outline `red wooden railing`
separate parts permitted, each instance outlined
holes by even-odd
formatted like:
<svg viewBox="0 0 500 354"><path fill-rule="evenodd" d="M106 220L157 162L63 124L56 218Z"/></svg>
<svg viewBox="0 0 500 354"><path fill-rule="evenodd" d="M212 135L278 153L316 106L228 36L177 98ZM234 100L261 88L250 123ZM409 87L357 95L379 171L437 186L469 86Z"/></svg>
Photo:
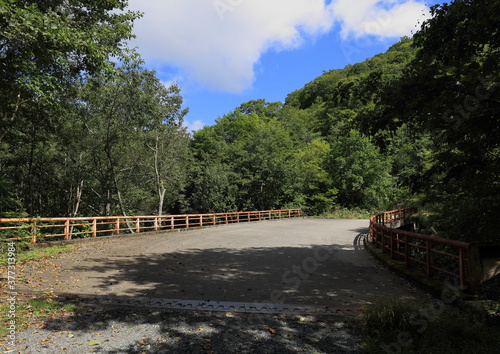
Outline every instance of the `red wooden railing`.
<svg viewBox="0 0 500 354"><path fill-rule="evenodd" d="M437 273L458 279L462 290L470 286L479 284L481 280L481 265L478 255L478 244L464 242L400 230L393 227L395 223L404 224L406 218L417 212L417 208L408 208L381 213L370 218L370 241L385 253L390 253L392 259L403 259L408 267L415 265L424 266L426 272L430 277Z"/></svg>
<svg viewBox="0 0 500 354"><path fill-rule="evenodd" d="M252 211L204 214L167 215L161 216L121 216L99 217L69 217L47 218L6 218L0 219L0 233L5 233L4 237L0 237L1 241L17 241L28 240L32 243L47 240L69 240L75 236L82 237L96 237L106 235L118 235L126 233L137 233L151 231L157 231L196 227L201 227L213 225L256 221L298 217L302 215L301 209L284 209L280 210Z"/></svg>

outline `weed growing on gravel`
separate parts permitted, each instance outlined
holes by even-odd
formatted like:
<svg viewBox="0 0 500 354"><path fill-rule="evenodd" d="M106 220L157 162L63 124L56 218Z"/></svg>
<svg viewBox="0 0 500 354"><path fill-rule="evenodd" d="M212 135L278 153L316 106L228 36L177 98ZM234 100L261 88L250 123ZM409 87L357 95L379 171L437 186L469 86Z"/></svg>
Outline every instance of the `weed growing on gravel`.
<svg viewBox="0 0 500 354"><path fill-rule="evenodd" d="M46 248L32 249L18 249L16 255L16 261L21 262L31 260L35 260L51 258L60 254L68 252L74 250L79 247L75 245L63 245L61 246L55 246ZM0 252L0 267L8 265L8 252Z"/></svg>
<svg viewBox="0 0 500 354"><path fill-rule="evenodd" d="M43 325L44 320L49 317L54 318L66 315L75 311L77 307L71 304L62 304L54 300L53 298L44 296L45 297L36 297L24 303L17 304L16 309L16 325L18 330L22 330L31 325ZM3 303L5 304L0 305L0 340L6 337L9 318L8 317L9 304Z"/></svg>

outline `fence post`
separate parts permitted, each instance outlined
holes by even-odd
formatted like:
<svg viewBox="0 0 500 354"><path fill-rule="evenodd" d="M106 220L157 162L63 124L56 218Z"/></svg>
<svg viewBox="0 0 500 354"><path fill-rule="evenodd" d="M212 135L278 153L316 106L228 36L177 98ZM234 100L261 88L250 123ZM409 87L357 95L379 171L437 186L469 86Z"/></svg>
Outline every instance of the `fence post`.
<svg viewBox="0 0 500 354"><path fill-rule="evenodd" d="M390 234L390 249L391 259L394 259L395 257L395 249L394 251L395 243L395 232L394 234L393 229L391 229Z"/></svg>
<svg viewBox="0 0 500 354"><path fill-rule="evenodd" d="M158 218L156 215L154 218L154 230L157 231L158 231Z"/></svg>
<svg viewBox="0 0 500 354"><path fill-rule="evenodd" d="M217 215L213 214L212 215L213 220L212 221L213 225L216 225L216 216Z"/></svg>
<svg viewBox="0 0 500 354"><path fill-rule="evenodd" d="M465 253L463 248L459 248L459 268L460 284L460 288L462 291L466 288L465 273L465 261L464 256L465 258Z"/></svg>
<svg viewBox="0 0 500 354"><path fill-rule="evenodd" d="M120 220L118 217L116 220L116 224L115 231L116 235L119 235L120 233Z"/></svg>
<svg viewBox="0 0 500 354"><path fill-rule="evenodd" d="M426 241L426 259L427 273L429 277L432 277L433 271L432 267L433 263L432 245L431 241L427 240Z"/></svg>
<svg viewBox="0 0 500 354"><path fill-rule="evenodd" d="M408 239L408 235L405 235L405 262L407 267L411 266L410 265L410 257L411 253L409 244Z"/></svg>
<svg viewBox="0 0 500 354"><path fill-rule="evenodd" d="M97 220L95 217L92 221L92 227L93 237L97 237Z"/></svg>
<svg viewBox="0 0 500 354"><path fill-rule="evenodd" d="M35 219L32 223L31 227L32 239L30 241L31 244L35 244L37 241L37 223Z"/></svg>
<svg viewBox="0 0 500 354"><path fill-rule="evenodd" d="M479 247L475 244L471 244L466 251L467 261L466 276L468 279L468 285L478 285L481 283L482 273L482 268L480 259L479 254Z"/></svg>
<svg viewBox="0 0 500 354"><path fill-rule="evenodd" d="M385 250L385 238L386 238L385 236L386 232L385 230L381 230L381 245L382 253L383 253L387 252Z"/></svg>
<svg viewBox="0 0 500 354"><path fill-rule="evenodd" d="M173 229L174 229L174 218L175 217L171 216L170 221L170 228Z"/></svg>
<svg viewBox="0 0 500 354"><path fill-rule="evenodd" d="M136 218L136 232L139 233L140 233L140 218Z"/></svg>
<svg viewBox="0 0 500 354"><path fill-rule="evenodd" d="M68 219L66 219L64 229L64 240L69 240L70 238L70 232L69 234L70 228L70 220Z"/></svg>

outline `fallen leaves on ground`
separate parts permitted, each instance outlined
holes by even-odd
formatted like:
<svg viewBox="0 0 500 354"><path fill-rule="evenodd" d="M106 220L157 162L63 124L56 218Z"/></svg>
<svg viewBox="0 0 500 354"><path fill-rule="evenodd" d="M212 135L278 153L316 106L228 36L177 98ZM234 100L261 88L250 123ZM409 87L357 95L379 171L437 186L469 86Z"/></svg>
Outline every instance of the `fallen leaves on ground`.
<svg viewBox="0 0 500 354"><path fill-rule="evenodd" d="M269 327L268 330L271 334L275 335L279 333L278 332L276 329L272 328Z"/></svg>

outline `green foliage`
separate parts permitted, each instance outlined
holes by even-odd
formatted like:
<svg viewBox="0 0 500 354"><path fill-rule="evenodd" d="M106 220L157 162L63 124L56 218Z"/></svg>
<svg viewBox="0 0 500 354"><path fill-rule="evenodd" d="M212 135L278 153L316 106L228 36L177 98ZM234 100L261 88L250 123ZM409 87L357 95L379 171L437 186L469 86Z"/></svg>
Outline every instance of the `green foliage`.
<svg viewBox="0 0 500 354"><path fill-rule="evenodd" d="M418 306L414 303L401 300L383 299L366 306L361 319L362 326L367 329L371 330L375 333L385 336L391 336L394 330L406 331L411 329L412 317L416 315L418 311Z"/></svg>
<svg viewBox="0 0 500 354"><path fill-rule="evenodd" d="M107 0L96 2L85 2L73 0L65 1L20 1L2 1L0 8L0 46L1 50L0 63L0 100L3 104L0 108L0 142L9 131L23 124L23 116L44 105L46 110L51 106L58 106L62 95L73 88L73 82L80 77L103 71L111 72L114 65L107 59L111 56L119 58L123 56L123 41L131 38L132 23L139 15L133 12L123 12L127 4L126 0ZM43 111L39 113L44 119L49 119L49 112Z"/></svg>
<svg viewBox="0 0 500 354"><path fill-rule="evenodd" d="M433 138L432 156L426 160L429 165L422 174L424 183L422 189L426 195L427 207L438 215L434 225L449 237L470 241L484 241L498 239L499 220L496 214L500 207L500 160L498 135L500 136L499 104L500 94L498 89L500 53L499 46L500 10L498 1L458 1L433 7L433 18L425 22L421 31L415 35L415 45L418 49L416 57L408 66L403 76L394 84L392 92L399 92L386 100L391 104L393 112L397 112L415 129Z"/></svg>
<svg viewBox="0 0 500 354"><path fill-rule="evenodd" d="M303 211L307 214L315 215L330 211L338 205L336 204L338 190L333 186L328 169L328 161L331 151L330 143L318 138L307 144L303 150L299 151L296 157L298 159L305 183L304 190L306 206Z"/></svg>
<svg viewBox="0 0 500 354"><path fill-rule="evenodd" d="M50 126L36 122L37 113L33 111L33 119L26 120L23 126L11 131L6 141L0 147L9 153L0 157L0 167L5 173L0 182L0 188L5 190L0 199L0 212L20 213L24 204L29 215L60 216L127 214L155 214L180 208L187 177L190 156L189 147L189 136L182 126L183 115L188 111L182 108L182 99L178 85L164 87L153 71L142 68L142 61L132 52L121 66L116 68L114 74L104 73L92 76L77 84L70 95L61 98L60 106ZM15 200L12 195L20 196Z"/></svg>
<svg viewBox="0 0 500 354"><path fill-rule="evenodd" d="M25 303L16 304L16 326L17 330L24 330L33 324L34 320L42 321L46 319L54 319L63 315L74 314L78 308L72 304L63 304L56 301L52 298L47 296L38 296L33 298ZM10 320L9 315L10 304L4 302L0 307L0 323L9 323ZM5 337L9 334L8 326L0 326L0 336Z"/></svg>
<svg viewBox="0 0 500 354"><path fill-rule="evenodd" d="M85 140L80 140L75 152L88 151L87 164L95 167L88 170L89 179L94 185L92 189L101 196L94 205L99 207L101 215L117 213L116 206L121 214L134 213L155 214L166 209L172 210L174 205L181 197L186 175L186 166L189 161L188 136L182 126L182 120L187 111L181 108L182 101L179 88L175 85L165 88L156 77L154 72L142 68L142 62L134 58L129 62L125 63L112 78L98 77L88 81L82 88L81 100L86 103L80 105L78 113L83 126L79 127L85 132ZM84 148L82 144L89 146Z"/></svg>
<svg viewBox="0 0 500 354"><path fill-rule="evenodd" d="M274 209L293 202L297 197L299 189L297 164L294 158L294 141L281 122L272 115L280 104L255 101L244 105L218 120L215 126L202 129L194 134L193 143L194 154L198 160L198 165L191 189L190 210L197 211L208 211L218 207L224 206L233 210L261 210Z"/></svg>
<svg viewBox="0 0 500 354"><path fill-rule="evenodd" d="M199 164L196 171L193 175L192 193L190 197L191 207L193 211L201 211L209 213L216 213L222 210L230 212L237 210L236 203L237 187L234 182L237 177L235 173L230 170L230 166L215 161L203 165Z"/></svg>
<svg viewBox="0 0 500 354"><path fill-rule="evenodd" d="M336 209L314 216L315 218L334 219L369 219L374 213L373 211L356 208L350 209L340 208L336 208Z"/></svg>
<svg viewBox="0 0 500 354"><path fill-rule="evenodd" d="M487 323L485 317L481 312L472 310L467 312L442 304L435 306L431 304L420 304L399 300L381 300L366 306L360 324L360 331L362 335L362 346L365 351L371 353L382 353L398 350L405 353L449 353L494 352L500 344L500 338L496 335L498 328Z"/></svg>
<svg viewBox="0 0 500 354"><path fill-rule="evenodd" d="M24 248L22 244L16 243L16 260L21 263L25 261L31 260L35 260L46 259L54 257L62 253L70 252L78 247L74 245L52 246L54 247L34 249L29 250ZM5 250L7 245L6 243L2 243L2 252L0 255L0 265L4 265L4 266L8 264L8 254Z"/></svg>
<svg viewBox="0 0 500 354"><path fill-rule="evenodd" d="M346 207L358 207L371 209L384 208L390 205L392 195L394 188L394 178L390 175L391 165L391 161L380 153L378 148L371 142L369 138L362 135L357 130L351 130L348 135L340 137L332 143L329 168L333 184L338 190L338 201L341 206Z"/></svg>

